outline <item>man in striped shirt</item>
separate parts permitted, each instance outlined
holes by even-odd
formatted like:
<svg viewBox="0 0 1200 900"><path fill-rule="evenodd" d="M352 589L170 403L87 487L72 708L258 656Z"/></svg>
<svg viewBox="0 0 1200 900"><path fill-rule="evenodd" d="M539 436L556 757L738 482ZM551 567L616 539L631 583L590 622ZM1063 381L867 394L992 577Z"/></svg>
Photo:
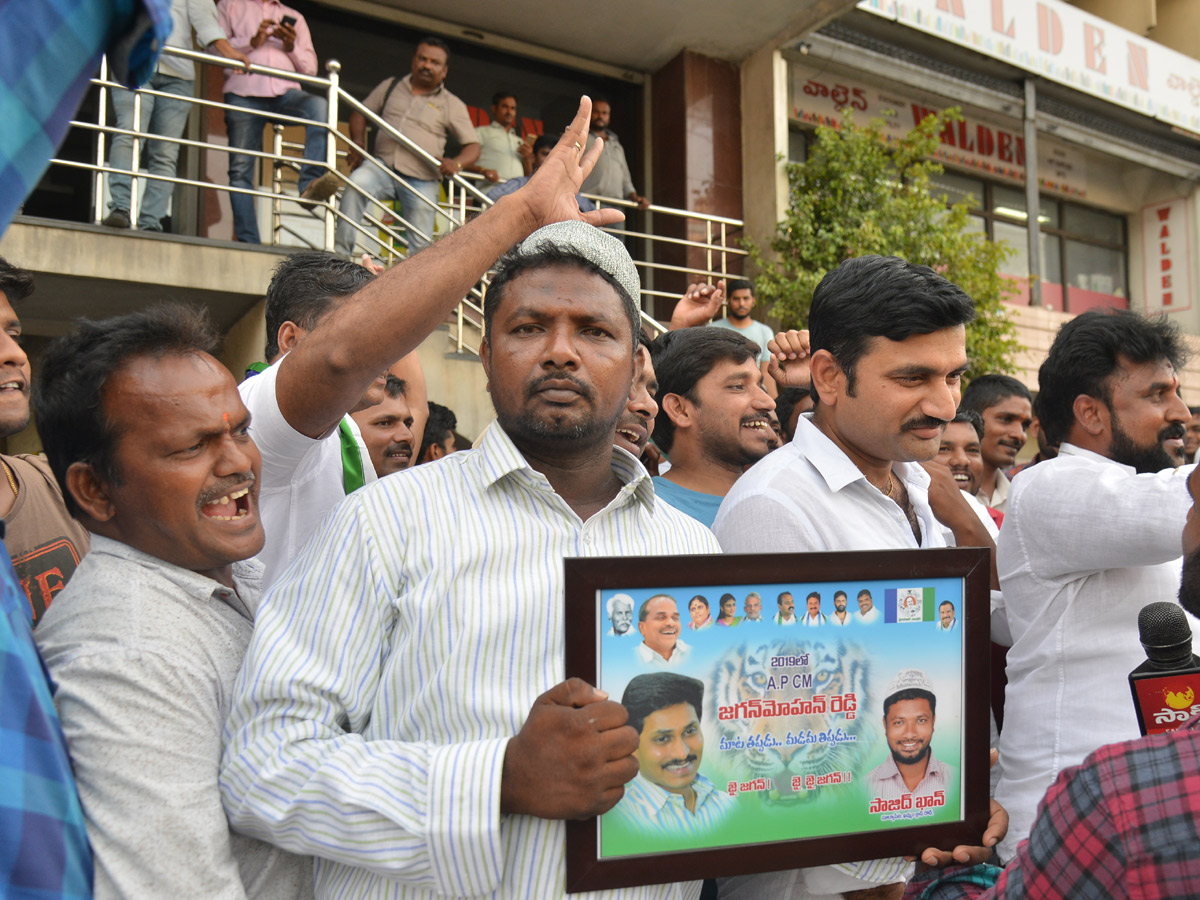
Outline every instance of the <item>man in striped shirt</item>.
<svg viewBox="0 0 1200 900"><path fill-rule="evenodd" d="M699 769L703 756L704 738L700 725L704 686L698 679L674 673L660 672L635 676L627 685L621 700L629 715L629 724L640 734L637 752L640 773L627 786L625 796L614 810L614 820L627 828L663 830L680 834L709 832L730 809L730 801Z"/></svg>
<svg viewBox="0 0 1200 900"><path fill-rule="evenodd" d="M933 753L931 744L936 718L936 698L929 678L922 670L907 669L899 672L888 687L883 706L883 720L890 756L868 774L868 786L872 797L885 800L899 799L909 793L913 798L930 797L955 785L958 778L954 767L937 760Z"/></svg>
<svg viewBox="0 0 1200 900"><path fill-rule="evenodd" d="M221 780L225 807L235 828L316 855L316 896L431 900L443 896L546 898L565 896L564 819L594 816L615 805L636 771L637 736L622 707L588 684L564 680L563 557L716 553L716 541L701 525L656 500L648 474L629 453L613 447L613 432L633 383L640 284L622 244L576 221L541 229L502 260L487 292L482 358L498 419L477 447L379 480L345 499L263 601L229 722ZM533 225L580 216L573 198L598 153L583 153L589 104L584 102L572 127L531 182L465 227L405 262L415 295L465 290ZM601 895L642 900L693 900L700 883L640 887ZM584 219L599 224L615 216L602 210Z"/></svg>

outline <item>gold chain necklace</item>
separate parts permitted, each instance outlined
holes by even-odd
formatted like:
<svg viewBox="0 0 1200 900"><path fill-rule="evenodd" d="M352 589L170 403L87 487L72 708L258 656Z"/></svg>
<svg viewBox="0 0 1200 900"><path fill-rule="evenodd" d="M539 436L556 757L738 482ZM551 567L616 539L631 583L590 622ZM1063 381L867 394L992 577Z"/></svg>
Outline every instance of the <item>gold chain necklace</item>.
<svg viewBox="0 0 1200 900"><path fill-rule="evenodd" d="M892 473L891 469L889 469L888 474L887 486L884 492L889 499L895 499L893 495L894 485Z"/></svg>
<svg viewBox="0 0 1200 900"><path fill-rule="evenodd" d="M0 466L3 466L8 483L15 498L19 493L19 487L12 471L8 464L0 460Z"/></svg>

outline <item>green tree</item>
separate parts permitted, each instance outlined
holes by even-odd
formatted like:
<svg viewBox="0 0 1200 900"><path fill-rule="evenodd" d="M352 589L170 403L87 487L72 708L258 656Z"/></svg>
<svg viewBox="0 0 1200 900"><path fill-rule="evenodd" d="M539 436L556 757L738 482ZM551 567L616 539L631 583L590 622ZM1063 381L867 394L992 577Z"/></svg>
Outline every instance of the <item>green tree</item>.
<svg viewBox="0 0 1200 900"><path fill-rule="evenodd" d="M971 375L1013 371L1011 357L1018 348L1014 328L1001 299L1016 290L1016 282L999 274L1000 265L1013 250L968 230L969 208L965 201L947 208L947 198L930 193L930 176L942 173L943 167L931 159L945 124L961 119L957 108L927 117L906 136L889 144L882 119L872 119L865 127L855 123L851 111L846 109L840 128L819 127L806 162L788 164L789 208L770 245L776 256L768 260L759 247L748 241L747 248L760 273L756 281L759 298L772 303L772 313L781 319L785 329L805 326L813 292L823 275L847 258L870 254L893 255L934 268L965 290L976 302L976 318L966 331Z"/></svg>

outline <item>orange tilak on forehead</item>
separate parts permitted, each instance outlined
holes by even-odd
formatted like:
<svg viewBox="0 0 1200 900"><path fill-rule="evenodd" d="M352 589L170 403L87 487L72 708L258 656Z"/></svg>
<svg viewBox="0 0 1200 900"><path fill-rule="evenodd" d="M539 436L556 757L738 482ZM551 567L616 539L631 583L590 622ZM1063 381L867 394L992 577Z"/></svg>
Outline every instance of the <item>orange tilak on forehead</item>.
<svg viewBox="0 0 1200 900"><path fill-rule="evenodd" d="M230 414L226 411L223 415L223 419L225 423L227 432L231 432Z"/></svg>

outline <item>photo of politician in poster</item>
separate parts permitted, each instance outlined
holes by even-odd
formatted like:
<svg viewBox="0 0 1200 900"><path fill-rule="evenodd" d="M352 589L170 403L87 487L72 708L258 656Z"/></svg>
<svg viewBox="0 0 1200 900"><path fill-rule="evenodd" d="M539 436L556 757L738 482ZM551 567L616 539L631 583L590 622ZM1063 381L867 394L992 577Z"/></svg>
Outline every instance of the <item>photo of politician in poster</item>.
<svg viewBox="0 0 1200 900"><path fill-rule="evenodd" d="M633 600L639 641L599 634L597 685L629 710L630 723L638 732L638 774L626 787L624 798L598 821L599 859L859 833L957 821L963 817L961 798L963 631L939 631L938 604L948 600L962 610L963 580L937 577L915 585L911 575L904 581L745 583L634 588L620 586L596 592L597 620L608 619L608 600L618 594ZM814 597L859 597L859 613L867 600L870 622L857 614L838 627L813 614L810 628L789 627L789 618L762 615L762 598ZM744 623L736 628L696 628L682 641L689 614L678 602L697 596L745 598Z"/></svg>

